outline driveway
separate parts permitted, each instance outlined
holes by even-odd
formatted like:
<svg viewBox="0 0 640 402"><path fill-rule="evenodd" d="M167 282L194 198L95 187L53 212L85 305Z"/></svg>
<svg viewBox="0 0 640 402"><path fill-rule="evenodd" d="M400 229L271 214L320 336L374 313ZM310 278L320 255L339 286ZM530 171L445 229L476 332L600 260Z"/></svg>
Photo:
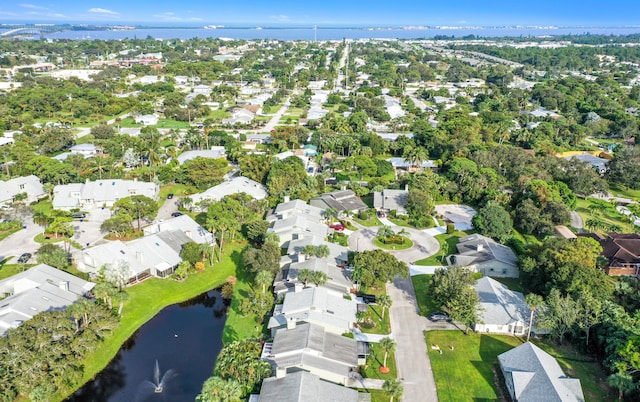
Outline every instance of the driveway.
<svg viewBox="0 0 640 402"><path fill-rule="evenodd" d="M9 263L15 263L18 257L23 253L28 252L32 254L40 247L40 244L33 241L34 237L43 231L43 227L36 225L32 221L30 216L28 219L24 220L26 228L22 229L6 238L0 242L0 261L10 257L16 257ZM36 259L32 257L31 264Z"/></svg>
<svg viewBox="0 0 640 402"><path fill-rule="evenodd" d="M392 298L392 305L390 311L391 328L397 345L395 354L398 377L404 385L403 401L438 401L436 387L423 332L429 322L426 318L418 314L418 308L411 278L405 279L397 277L393 283L387 284L387 294Z"/></svg>
<svg viewBox="0 0 640 402"><path fill-rule="evenodd" d="M428 257L438 252L440 248L439 242L432 236L422 231L410 228L403 228L410 234L410 238L414 244L410 249L394 251L390 250L385 250L396 257L399 260L410 264L414 262ZM377 234L379 227L362 228L354 233L348 238L348 244L350 249L359 252L367 250L373 250L379 248L372 242Z"/></svg>

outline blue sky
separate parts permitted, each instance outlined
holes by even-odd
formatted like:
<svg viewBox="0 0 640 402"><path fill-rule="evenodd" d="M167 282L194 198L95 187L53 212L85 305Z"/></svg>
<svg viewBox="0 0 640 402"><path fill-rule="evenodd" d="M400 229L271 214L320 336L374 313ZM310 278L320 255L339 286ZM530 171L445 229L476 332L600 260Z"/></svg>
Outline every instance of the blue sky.
<svg viewBox="0 0 640 402"><path fill-rule="evenodd" d="M586 0L540 0L529 2L513 0L368 0L322 0L318 1L292 0L203 0L199 1L153 0L99 0L35 0L27 2L0 0L0 22L24 21L33 22L74 22L122 24L144 23L150 25L198 25L218 23L259 23L265 25L370 25L516 25L609 26L640 26L640 2L636 0L610 0L606 1Z"/></svg>

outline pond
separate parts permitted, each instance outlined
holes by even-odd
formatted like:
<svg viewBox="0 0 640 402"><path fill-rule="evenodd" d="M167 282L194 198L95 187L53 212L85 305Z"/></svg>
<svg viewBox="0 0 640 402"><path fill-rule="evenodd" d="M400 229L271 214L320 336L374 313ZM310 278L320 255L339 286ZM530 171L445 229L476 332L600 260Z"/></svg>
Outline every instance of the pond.
<svg viewBox="0 0 640 402"><path fill-rule="evenodd" d="M200 391L204 381L211 376L216 358L222 347L222 334L226 317L226 306L218 290L213 290L183 303L168 306L138 330L122 347L116 356L103 371L68 399L69 402L192 402Z"/></svg>

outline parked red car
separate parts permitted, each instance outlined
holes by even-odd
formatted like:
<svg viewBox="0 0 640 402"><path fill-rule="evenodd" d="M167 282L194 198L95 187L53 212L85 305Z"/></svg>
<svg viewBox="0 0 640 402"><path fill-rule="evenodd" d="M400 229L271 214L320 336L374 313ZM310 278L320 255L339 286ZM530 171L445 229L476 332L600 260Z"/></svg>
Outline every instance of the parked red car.
<svg viewBox="0 0 640 402"><path fill-rule="evenodd" d="M343 224L341 223L335 223L328 226L332 229L338 231L343 231L345 228Z"/></svg>

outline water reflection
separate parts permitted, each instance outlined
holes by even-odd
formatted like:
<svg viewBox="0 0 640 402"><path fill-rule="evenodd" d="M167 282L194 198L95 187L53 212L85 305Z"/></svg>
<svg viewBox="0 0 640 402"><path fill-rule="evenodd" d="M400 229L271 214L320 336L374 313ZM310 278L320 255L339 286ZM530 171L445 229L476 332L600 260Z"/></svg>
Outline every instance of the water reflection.
<svg viewBox="0 0 640 402"><path fill-rule="evenodd" d="M211 375L216 357L222 346L221 338L226 314L226 307L218 290L205 293L186 302L167 307L137 331L124 345L109 365L91 381L67 400L71 402L145 402L165 401L170 402L193 401L201 389L202 383Z"/></svg>

